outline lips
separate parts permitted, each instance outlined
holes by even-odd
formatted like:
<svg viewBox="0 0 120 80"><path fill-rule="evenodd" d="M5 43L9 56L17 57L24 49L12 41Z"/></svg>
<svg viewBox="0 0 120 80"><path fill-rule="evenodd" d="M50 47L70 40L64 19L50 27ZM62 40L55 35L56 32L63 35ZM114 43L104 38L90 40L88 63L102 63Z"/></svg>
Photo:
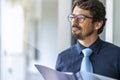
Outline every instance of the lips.
<svg viewBox="0 0 120 80"><path fill-rule="evenodd" d="M72 27L72 32L76 32L76 31L80 30L80 29L76 27Z"/></svg>

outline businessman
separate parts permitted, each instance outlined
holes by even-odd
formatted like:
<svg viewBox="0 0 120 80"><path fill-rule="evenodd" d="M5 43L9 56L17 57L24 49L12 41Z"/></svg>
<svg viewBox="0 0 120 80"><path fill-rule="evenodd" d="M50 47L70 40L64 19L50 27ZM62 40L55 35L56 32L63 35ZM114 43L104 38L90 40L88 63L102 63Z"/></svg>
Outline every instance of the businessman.
<svg viewBox="0 0 120 80"><path fill-rule="evenodd" d="M72 14L69 15L68 18L72 26L72 29L71 27L73 37L78 40L77 41L76 44L75 44L69 48L61 52L58 56L56 63L56 70L64 72L71 72L76 73L84 70L90 72L105 76L117 79L119 80L120 78L120 47L117 46L111 43L104 41L100 39L99 34L102 33L103 30L106 23L106 17L105 19L106 13L105 6L98 0L74 0L72 10ZM85 57L88 53L89 55L89 61L85 61L88 62L90 62L86 64L84 61ZM108 28L107 25L106 28ZM83 53L85 52L86 54ZM88 67L90 68L87 68Z"/></svg>

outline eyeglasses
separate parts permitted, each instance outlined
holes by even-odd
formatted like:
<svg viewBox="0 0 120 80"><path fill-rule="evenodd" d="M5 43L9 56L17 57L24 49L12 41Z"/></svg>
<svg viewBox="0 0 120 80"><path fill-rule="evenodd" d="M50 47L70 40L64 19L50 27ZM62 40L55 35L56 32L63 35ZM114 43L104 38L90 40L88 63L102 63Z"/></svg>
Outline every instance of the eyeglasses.
<svg viewBox="0 0 120 80"><path fill-rule="evenodd" d="M89 17L85 15L81 14L78 15L70 14L68 17L69 22L71 22L76 19L77 20L81 23L83 23L86 18L92 19L92 17Z"/></svg>

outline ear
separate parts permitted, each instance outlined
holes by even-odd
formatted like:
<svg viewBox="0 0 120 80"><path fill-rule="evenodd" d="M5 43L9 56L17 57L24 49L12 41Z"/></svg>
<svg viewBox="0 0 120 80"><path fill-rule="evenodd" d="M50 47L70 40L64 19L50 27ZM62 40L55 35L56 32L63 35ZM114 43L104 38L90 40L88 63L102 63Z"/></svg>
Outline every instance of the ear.
<svg viewBox="0 0 120 80"><path fill-rule="evenodd" d="M101 28L103 24L103 21L98 21L100 22L96 22L95 25L95 30L97 30Z"/></svg>

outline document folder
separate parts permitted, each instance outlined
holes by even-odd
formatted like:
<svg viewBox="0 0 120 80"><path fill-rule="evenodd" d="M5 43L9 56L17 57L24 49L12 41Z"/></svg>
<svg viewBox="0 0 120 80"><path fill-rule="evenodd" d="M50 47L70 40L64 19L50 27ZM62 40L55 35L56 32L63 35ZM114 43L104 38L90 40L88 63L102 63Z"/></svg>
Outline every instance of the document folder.
<svg viewBox="0 0 120 80"><path fill-rule="evenodd" d="M45 80L74 80L74 77L72 73L67 73L69 74L66 73L57 71L47 67L40 65L35 65L38 70L41 74Z"/></svg>
<svg viewBox="0 0 120 80"><path fill-rule="evenodd" d="M92 73L86 72L80 72L82 73L79 72L75 74L74 74L70 72L60 72L56 70L50 68L42 65L35 64L35 66L43 77L44 79L45 80L85 80L87 79L83 79L85 78L81 76L81 74L86 76L84 77L88 77L89 79L90 80L118 80L116 79L115 79L104 76Z"/></svg>

